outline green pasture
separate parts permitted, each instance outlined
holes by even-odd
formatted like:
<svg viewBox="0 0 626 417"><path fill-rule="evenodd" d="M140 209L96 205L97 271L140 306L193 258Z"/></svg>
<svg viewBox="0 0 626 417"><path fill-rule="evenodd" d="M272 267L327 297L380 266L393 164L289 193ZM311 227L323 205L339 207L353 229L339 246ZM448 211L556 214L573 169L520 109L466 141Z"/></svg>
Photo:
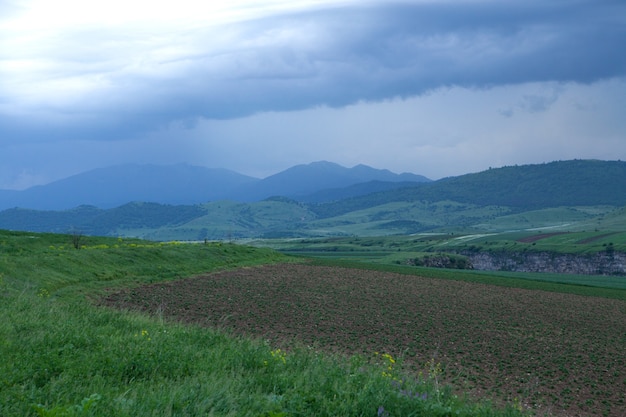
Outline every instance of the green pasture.
<svg viewBox="0 0 626 417"><path fill-rule="evenodd" d="M543 229L553 229L557 231L564 230L582 230L585 228L595 228L599 223L602 217L616 208L609 206L594 206L592 207L560 207L520 212L489 218L485 218L485 221L472 226L478 230L497 232L512 230ZM604 229L608 226L604 224Z"/></svg>
<svg viewBox="0 0 626 417"><path fill-rule="evenodd" d="M436 373L420 377L401 373L401 363L394 364L394 375L387 372L392 359L382 362L359 356L349 358L324 354L304 347L285 352L263 341L236 337L219 329L208 329L167 322L156 310L149 316L97 306L98 297L108 291L176 279L215 270L295 260L272 250L224 243L184 244L177 242L159 243L128 239L81 237L78 243L71 236L0 231L0 358L0 415L7 416L271 416L509 416L523 416L519 402L503 408L458 397L439 384Z"/></svg>
<svg viewBox="0 0 626 417"><path fill-rule="evenodd" d="M250 203L241 203L230 201L217 201L195 206L186 207L189 216L174 216L169 206L159 208L137 204L122 207L109 214L108 228L101 222L102 218L87 228L111 236L137 237L158 241L181 240L191 241L214 240L227 240L249 238L315 237L368 237L389 236L396 237L437 233L463 235L601 231L622 231L626 222L626 213L624 209L611 206L560 207L524 211L519 208L489 205L484 206L445 200L441 201L394 201L352 210L323 210L323 206L313 204L309 205L283 198L276 198ZM68 213L59 222L70 222L74 213ZM38 230L37 226L29 223L24 230ZM141 216L141 210L145 210L147 215Z"/></svg>
<svg viewBox="0 0 626 417"><path fill-rule="evenodd" d="M317 253L321 256L336 256L341 253L352 257L356 253L367 253L374 251L380 253L413 252L478 251L507 251L512 252L527 251L578 254L591 254L601 252L626 252L626 231L608 230L573 231L547 230L501 232L465 233L451 232L433 232L408 235L326 237L320 238L251 240L257 246L266 246L290 252L303 252Z"/></svg>
<svg viewBox="0 0 626 417"><path fill-rule="evenodd" d="M509 285L513 282L517 285L539 289L554 290L553 284L566 284L570 286L557 287L556 291L569 292L585 295L596 295L613 297L623 299L626 295L620 291L613 293L611 289L620 290L626 289L626 277L618 276L490 271L448 271L407 266L411 259L442 253L468 250L477 251L529 251L577 254L581 255L597 253L626 252L626 232L601 231L573 232L551 235L552 232L526 231L522 232L492 233L467 235L459 235L448 233L419 234L411 236L343 237L309 239L296 239L254 240L248 243L258 246L270 247L292 255L315 258L320 261L337 262L358 262L362 267L399 268L405 273L418 274L434 274L438 277L459 279L495 283L499 285ZM527 244L520 241L529 238L540 238ZM594 291L587 287L596 287Z"/></svg>
<svg viewBox="0 0 626 417"><path fill-rule="evenodd" d="M472 247L488 250L500 250L521 251L525 250L554 252L556 253L589 254L608 251L626 252L626 232L601 230L593 231L561 231L551 229L547 230L505 233L499 233L473 236L469 235L467 239L459 238L454 241L445 242L447 246L461 249Z"/></svg>
<svg viewBox="0 0 626 417"><path fill-rule="evenodd" d="M482 219L494 218L510 212L510 208L495 206L479 206L449 201L430 202L426 201L417 201L415 202L392 202L331 217L319 219L308 223L307 228L313 235L360 236L403 235L420 232L426 230L455 228L460 229L469 227Z"/></svg>
<svg viewBox="0 0 626 417"><path fill-rule="evenodd" d="M180 240L193 241L201 241L205 239L216 240L228 240L236 239L246 236L256 236L275 233L281 233L285 230L297 230L301 224L314 218L313 214L302 205L272 199L248 204L231 201L220 201L207 203L200 206L206 214L179 225L164 225L160 227L128 228L121 228L117 231L119 235L140 237L146 239L158 241Z"/></svg>

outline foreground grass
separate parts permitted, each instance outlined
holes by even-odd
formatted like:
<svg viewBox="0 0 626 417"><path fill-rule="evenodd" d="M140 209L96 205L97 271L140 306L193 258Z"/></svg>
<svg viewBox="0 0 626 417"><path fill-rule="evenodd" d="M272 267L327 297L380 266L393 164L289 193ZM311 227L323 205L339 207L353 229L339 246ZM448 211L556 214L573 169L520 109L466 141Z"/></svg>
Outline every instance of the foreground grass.
<svg viewBox="0 0 626 417"><path fill-rule="evenodd" d="M205 245L157 244L146 242L89 238L81 250L72 249L66 236L0 232L0 358L0 416L308 416L312 415L375 416L522 416L518 406L495 410L489 404L464 401L439 384L436 365L430 374L419 376L403 375L400 365L389 355L343 357L324 355L304 347L284 352L263 341L233 336L218 329L206 329L167 322L154 317L96 307L89 301L108 288L119 288L174 279L208 271L287 260L276 252L232 245L211 244Z"/></svg>

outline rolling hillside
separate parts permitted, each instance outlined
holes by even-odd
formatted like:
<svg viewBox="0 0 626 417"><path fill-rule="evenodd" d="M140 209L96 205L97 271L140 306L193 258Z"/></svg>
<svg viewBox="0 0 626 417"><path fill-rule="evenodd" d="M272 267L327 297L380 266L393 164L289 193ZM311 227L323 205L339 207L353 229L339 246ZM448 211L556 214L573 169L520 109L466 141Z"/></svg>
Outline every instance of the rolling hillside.
<svg viewBox="0 0 626 417"><path fill-rule="evenodd" d="M592 206L599 205L622 206L626 205L626 162L618 161L573 160L534 165L513 166L487 170L482 172L447 178L428 183L417 184L406 188L391 190L317 205L312 209L321 217L331 217L391 202L446 201L446 200L483 206L504 206L521 211L551 207L568 206Z"/></svg>
<svg viewBox="0 0 626 417"><path fill-rule="evenodd" d="M397 235L430 232L446 232L467 233L556 228L571 230L594 229L621 230L625 228L623 209L626 204L626 163L598 161L565 161L546 164L502 168L377 192L325 203L307 202L304 194L300 201L286 197L273 197L260 201L245 203L228 200L189 205L171 205L152 203L133 203L110 209L85 206L63 211L11 209L0 212L0 228L18 230L63 232L79 230L87 234L140 237L158 240L185 240L278 237ZM318 191L308 198L314 201L319 194L334 195L348 194L355 188L368 186L352 185L343 189ZM338 169L342 176L349 169ZM311 168L330 167L323 164Z"/></svg>

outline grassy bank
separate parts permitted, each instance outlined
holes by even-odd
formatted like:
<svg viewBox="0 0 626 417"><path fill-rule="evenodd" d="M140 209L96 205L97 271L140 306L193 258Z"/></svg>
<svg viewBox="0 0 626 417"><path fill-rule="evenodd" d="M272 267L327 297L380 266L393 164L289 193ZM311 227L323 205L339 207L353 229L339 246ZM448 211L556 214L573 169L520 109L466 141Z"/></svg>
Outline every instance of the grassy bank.
<svg viewBox="0 0 626 417"><path fill-rule="evenodd" d="M108 290L172 280L205 272L289 260L284 256L270 250L218 243L191 245L86 237L76 250L70 236L5 232L0 232L0 357L0 416L308 416L312 415L397 416L517 416L522 414L519 403L496 410L487 404L465 401L440 384L436 363L422 375L405 375L397 358L384 354L347 357L327 355L302 347L285 352L263 341L235 336L224 330L203 328L168 322L160 317L158 307L150 316L95 306L94 301Z"/></svg>

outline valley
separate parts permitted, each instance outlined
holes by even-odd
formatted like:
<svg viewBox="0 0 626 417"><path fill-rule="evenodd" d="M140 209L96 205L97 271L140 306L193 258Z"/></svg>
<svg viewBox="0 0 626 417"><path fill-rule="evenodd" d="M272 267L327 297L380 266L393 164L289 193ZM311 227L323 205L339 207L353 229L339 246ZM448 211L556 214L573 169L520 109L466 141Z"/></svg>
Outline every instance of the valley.
<svg viewBox="0 0 626 417"><path fill-rule="evenodd" d="M430 182L366 182L300 196L271 195L255 201L219 200L177 205L163 201L129 201L111 208L85 204L58 211L14 206L0 212L0 310L7 319L0 328L5 344L0 344L4 390L0 390L0 415L65 415L82 407L93 415L154 415L156 409L199 415L221 410L242 415L372 415L378 410L393 410L394 415L536 416L622 416L624 407L624 304L626 297L626 162L566 161L540 165L509 167ZM32 351L43 352L33 361Z"/></svg>
<svg viewBox="0 0 626 417"><path fill-rule="evenodd" d="M222 199L193 204L169 204L167 186L160 201L133 201L111 208L83 204L66 210L46 210L16 207L0 211L0 229L148 239L154 241L223 241L265 246L292 253L315 253L321 256L361 256L380 262L507 271L582 274L624 275L626 247L626 162L573 160L534 165L507 167L433 181L410 174L395 174L362 166L348 169L326 162L297 166L256 183L257 201ZM183 179L191 170L177 165L171 175ZM213 188L224 191L228 184L218 182ZM205 187L217 180L204 179ZM330 184L346 186L329 189ZM154 174L154 166L147 171Z"/></svg>

